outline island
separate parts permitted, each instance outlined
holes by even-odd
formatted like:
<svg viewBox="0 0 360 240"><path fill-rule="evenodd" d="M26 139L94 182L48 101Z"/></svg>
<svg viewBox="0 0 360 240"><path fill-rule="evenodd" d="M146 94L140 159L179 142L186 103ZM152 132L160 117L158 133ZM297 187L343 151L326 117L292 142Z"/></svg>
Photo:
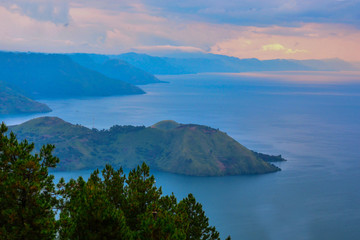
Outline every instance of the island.
<svg viewBox="0 0 360 240"><path fill-rule="evenodd" d="M225 133L207 126L192 124L182 124L169 120L160 122L149 127L141 126L120 126L116 125L107 130L90 129L80 125L74 125L56 117L42 117L8 128L16 134L18 139L26 139L31 142L35 142L38 150L42 145L50 143L55 145L54 155L60 157L60 163L56 170L67 171L101 168L106 164L128 168L133 168L144 162L155 170L194 176L219 176L232 175L261 174L279 171L281 169L271 163L272 159L277 160L279 156L271 156L264 154L257 154L243 146Z"/></svg>

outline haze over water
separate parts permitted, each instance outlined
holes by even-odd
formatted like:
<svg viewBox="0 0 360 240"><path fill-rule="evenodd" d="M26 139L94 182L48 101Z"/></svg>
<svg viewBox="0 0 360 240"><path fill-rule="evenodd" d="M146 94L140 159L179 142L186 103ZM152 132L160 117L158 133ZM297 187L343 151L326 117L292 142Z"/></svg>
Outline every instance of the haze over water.
<svg viewBox="0 0 360 240"><path fill-rule="evenodd" d="M165 194L173 192L180 199L191 193L202 203L211 223L217 227L223 238L230 234L233 239L360 239L360 193L359 189L360 171L360 79L357 74L341 73L307 73L306 77L298 73L288 73L284 76L265 74L205 74L174 76L158 76L169 83L141 86L148 93L144 95L80 99L39 100L50 106L54 111L48 114L1 117L8 125L17 124L38 116L56 116L72 123L102 129L116 125L143 125L148 126L165 119L171 119L181 123L192 123L208 125L223 131L250 149L265 153L281 154L289 161L279 164L283 171L271 174L250 176L212 177L192 177L158 172L154 172L158 186L162 186ZM64 176L68 178L81 175L88 176L89 170L69 173L56 173L56 177Z"/></svg>

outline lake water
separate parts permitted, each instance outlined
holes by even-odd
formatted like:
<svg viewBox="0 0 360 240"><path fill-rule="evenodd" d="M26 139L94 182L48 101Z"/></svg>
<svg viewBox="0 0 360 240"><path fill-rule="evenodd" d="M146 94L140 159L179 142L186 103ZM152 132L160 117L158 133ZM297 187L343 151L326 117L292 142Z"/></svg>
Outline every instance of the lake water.
<svg viewBox="0 0 360 240"><path fill-rule="evenodd" d="M205 74L173 76L159 76L160 80L165 80L170 83L148 85L141 87L148 93L144 95L100 98L56 100L40 100L54 109L52 113L27 116L15 116L1 117L8 125L17 124L38 116L57 116L72 123L97 128L108 128L113 125L151 125L161 120L170 119L183 123L203 124L222 130L250 149L265 153L281 154L289 161L279 164L283 171L277 173L253 176L209 177L192 177L159 172L154 172L158 186L162 186L165 194L173 192L180 199L191 193L201 202L211 222L220 232L223 238L230 234L235 239L360 239L360 76L356 73L294 73ZM75 178L80 175L87 177L90 171L56 173L56 177Z"/></svg>

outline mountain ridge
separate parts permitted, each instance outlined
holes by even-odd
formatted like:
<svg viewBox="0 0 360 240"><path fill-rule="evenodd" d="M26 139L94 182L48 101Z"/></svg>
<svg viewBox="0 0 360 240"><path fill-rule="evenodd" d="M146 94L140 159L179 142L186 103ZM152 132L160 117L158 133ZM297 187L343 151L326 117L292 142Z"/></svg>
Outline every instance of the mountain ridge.
<svg viewBox="0 0 360 240"><path fill-rule="evenodd" d="M282 59L261 60L254 58L243 59L222 55L207 53L184 53L175 55L153 56L141 53L130 52L118 55L111 55L112 58L120 59L126 61L131 64L148 72L161 75L164 74L174 75L181 74L189 74L211 72L241 72L264 71L352 71L360 70L360 68L355 64L344 61L340 59L306 60Z"/></svg>
<svg viewBox="0 0 360 240"><path fill-rule="evenodd" d="M164 83L151 74L146 72L139 68L135 67L124 61L119 59L113 59L106 55L102 55L78 53L79 54L70 54L71 59L83 66L89 69L94 70L108 77L121 80L131 84L138 85L142 85L154 83Z"/></svg>

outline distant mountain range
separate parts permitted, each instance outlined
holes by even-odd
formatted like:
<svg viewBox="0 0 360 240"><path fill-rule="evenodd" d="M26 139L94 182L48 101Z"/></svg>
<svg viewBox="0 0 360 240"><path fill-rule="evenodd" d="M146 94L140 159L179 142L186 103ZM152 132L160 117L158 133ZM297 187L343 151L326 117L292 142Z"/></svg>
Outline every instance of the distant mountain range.
<svg viewBox="0 0 360 240"><path fill-rule="evenodd" d="M160 83L162 82L153 75L139 68L135 67L124 61L119 59L113 59L108 56L104 55L88 54L72 54L68 56L70 56L72 60L85 67L89 69L94 70L110 78L121 80L128 83L136 85L143 85L153 83Z"/></svg>
<svg viewBox="0 0 360 240"><path fill-rule="evenodd" d="M257 59L242 59L220 55L200 53L181 53L160 57L156 57L144 54L128 53L117 55L87 54L53 54L6 52L0 52L0 81L7 86L1 90L3 102L0 106L0 114L10 113L40 112L49 111L47 107L30 99L53 98L74 98L104 96L142 94L146 92L134 85L141 85L162 82L152 74L185 74L209 72L239 72L262 71L352 71L360 69L360 64L352 64L339 59L317 60L290 60L278 59L261 61Z"/></svg>
<svg viewBox="0 0 360 240"><path fill-rule="evenodd" d="M35 142L37 148L44 144L50 143L56 146L54 154L60 158L60 163L56 170L72 170L100 168L108 164L115 166L122 166L126 168L132 168L144 162L148 164L152 169L181 174L199 176L214 176L269 173L281 170L268 162L273 161L285 161L281 156L273 156L252 152L221 131L206 126L191 124L180 124L173 121L163 121L150 127L114 126L107 130L89 129L79 125L73 125L55 117L44 117L31 120L20 125L9 127L16 134L18 139L26 139L31 142Z"/></svg>
<svg viewBox="0 0 360 240"><path fill-rule="evenodd" d="M188 74L210 72L241 72L264 71L351 71L360 70L359 66L339 59L313 60L290 60L284 59L264 60L262 61L254 58L250 59L242 59L221 55L201 53L184 53L171 56L160 57L156 57L145 54L133 53L127 53L119 55L113 55L109 57L123 60L134 66L153 74Z"/></svg>

